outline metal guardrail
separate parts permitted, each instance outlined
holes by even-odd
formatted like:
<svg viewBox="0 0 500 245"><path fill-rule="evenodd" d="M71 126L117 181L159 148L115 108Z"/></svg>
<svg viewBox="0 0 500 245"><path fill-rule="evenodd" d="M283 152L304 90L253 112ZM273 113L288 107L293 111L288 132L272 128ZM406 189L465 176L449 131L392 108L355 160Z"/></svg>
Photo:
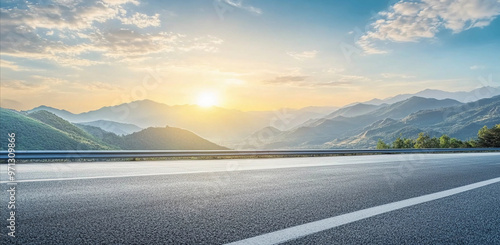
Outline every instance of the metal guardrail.
<svg viewBox="0 0 500 245"><path fill-rule="evenodd" d="M271 156L294 156L301 155L312 156L329 155L358 154L398 154L421 153L451 153L474 152L500 152L500 148L461 148L445 149L441 148L439 149L398 149L376 150L351 150L347 149L329 150L310 150L306 149L302 150L266 150L248 151L226 150L202 150L166 151L158 150L146 151L142 150L124 151L46 151L15 151L15 159L87 159L126 158L154 158L177 157L220 157ZM0 160L8 159L8 151L0 151Z"/></svg>

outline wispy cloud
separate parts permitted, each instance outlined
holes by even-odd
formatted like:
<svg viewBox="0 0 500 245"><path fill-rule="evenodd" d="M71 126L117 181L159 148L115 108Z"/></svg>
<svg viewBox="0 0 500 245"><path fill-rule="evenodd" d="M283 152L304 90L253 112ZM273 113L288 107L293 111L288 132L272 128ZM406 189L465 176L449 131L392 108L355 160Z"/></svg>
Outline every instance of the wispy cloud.
<svg viewBox="0 0 500 245"><path fill-rule="evenodd" d="M415 76L408 75L404 74L394 73L381 73L380 75L384 78L391 78L406 79L415 78Z"/></svg>
<svg viewBox="0 0 500 245"><path fill-rule="evenodd" d="M304 81L309 77L305 76L278 76L270 80L265 81L266 83L271 84L296 84Z"/></svg>
<svg viewBox="0 0 500 245"><path fill-rule="evenodd" d="M261 9L253 6L244 4L244 1L242 0L217 0L228 4L229 5L233 7L247 11L254 14L260 15L264 12Z"/></svg>
<svg viewBox="0 0 500 245"><path fill-rule="evenodd" d="M369 78L362 76L342 74L338 74L333 77L322 77L324 78L310 76L300 75L285 75L277 76L271 79L264 81L264 83L272 85L289 85L299 87L319 88L324 87L334 87L352 85L358 83L366 82L371 81Z"/></svg>
<svg viewBox="0 0 500 245"><path fill-rule="evenodd" d="M27 90L31 91L36 90L37 92L39 88L42 87L42 84L35 82L29 82L25 80L21 80L13 79L11 80L6 80L2 81L2 88L8 88L16 90L20 90L27 91Z"/></svg>
<svg viewBox="0 0 500 245"><path fill-rule="evenodd" d="M472 65L474 66L470 66L469 69L472 70L476 70L485 69L485 66L477 65Z"/></svg>
<svg viewBox="0 0 500 245"><path fill-rule="evenodd" d="M16 63L8 61L1 59L0 60L0 67L3 68L8 68L15 71L19 71L24 70L23 68L19 67Z"/></svg>
<svg viewBox="0 0 500 245"><path fill-rule="evenodd" d="M365 53L373 54L386 52L386 50L381 49L376 46L378 41L407 42L416 42L422 39L434 38L441 30L446 29L450 30L454 33L459 33L466 30L477 27L481 28L489 25L493 19L500 14L500 1L496 0L423 0L419 1L401 1L393 5L388 10L379 13L379 18L374 21L371 25L371 30L362 35L357 43L364 49Z"/></svg>
<svg viewBox="0 0 500 245"><path fill-rule="evenodd" d="M287 52L287 56L288 55L293 58L298 60L302 60L315 58L318 53L319 52L315 50L310 50L312 51L293 52Z"/></svg>
<svg viewBox="0 0 500 245"><path fill-rule="evenodd" d="M145 14L139 13L134 13L132 16L128 17L119 17L119 18L123 24L134 25L140 28L144 28L152 26L152 27L156 27L160 26L161 22L159 18L160 17L159 13L152 16L149 16Z"/></svg>

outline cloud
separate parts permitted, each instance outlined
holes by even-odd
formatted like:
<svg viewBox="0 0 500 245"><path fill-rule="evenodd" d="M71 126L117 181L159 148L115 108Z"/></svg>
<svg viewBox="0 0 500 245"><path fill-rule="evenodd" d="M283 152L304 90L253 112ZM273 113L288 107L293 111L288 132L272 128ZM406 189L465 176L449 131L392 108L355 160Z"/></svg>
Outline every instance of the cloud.
<svg viewBox="0 0 500 245"><path fill-rule="evenodd" d="M245 5L243 0L215 0L216 3L224 3L236 8L244 10L254 14L260 15L264 12L262 10L253 6L247 5Z"/></svg>
<svg viewBox="0 0 500 245"><path fill-rule="evenodd" d="M131 3L135 5L139 5L139 1L135 0L103 0L103 2L104 2L111 5L120 5L128 3Z"/></svg>
<svg viewBox="0 0 500 245"><path fill-rule="evenodd" d="M24 8L0 9L0 16L2 23L2 27L6 26L13 27L25 27L31 29L44 28L61 30L65 29L74 30L78 30L90 28L95 21L101 23L114 18L119 14L120 6L111 6L99 1L85 1L81 4L59 3L55 2L48 5L33 5L29 4Z"/></svg>
<svg viewBox="0 0 500 245"><path fill-rule="evenodd" d="M47 35L53 35L49 33L54 30L83 30L93 28L95 23L103 23L109 20L115 19L120 20L123 24L132 25L142 28L152 26L160 26L159 13L152 16L133 11L131 15L127 16L127 12L122 5L130 2L139 4L135 1L121 0L108 0L103 2L94 0L88 1L67 1L61 2L53 1L45 5L37 4L28 4L22 8L0 9L0 18L2 22L2 28L11 27L21 27L33 30L41 28L50 29Z"/></svg>
<svg viewBox="0 0 500 245"><path fill-rule="evenodd" d="M387 11L383 11L379 13L379 17L370 25L371 29L361 36L357 43L368 54L384 53L388 51L377 48L377 44L381 41L402 42L416 42L422 39L434 38L436 34L443 30L450 30L454 33L458 33L473 28L481 28L489 25L500 13L500 1L496 0L422 0L418 1L401 1L391 6Z"/></svg>
<svg viewBox="0 0 500 245"><path fill-rule="evenodd" d="M155 14L151 16L132 10L127 11L125 8L126 4L139 5L138 1L118 0L107 0L103 2L95 0L89 1L53 1L43 5L34 5L30 4L16 8L0 8L0 54L5 56L18 57L29 59L43 59L51 61L63 66L67 66L76 68L106 63L125 62L131 59L137 60L149 58L150 54L166 53L175 51L182 52L198 51L209 52L216 52L223 41L218 38L211 36L189 38L179 33L164 32L156 28L147 31L142 28L150 27L157 27L161 25L160 14ZM100 55L104 58L98 60L88 58L89 53ZM107 21L114 20L113 26ZM100 25L106 21L106 25Z"/></svg>
<svg viewBox="0 0 500 245"><path fill-rule="evenodd" d="M213 53L218 51L218 46L220 46L224 41L221 39L213 36L207 35L209 36L202 37L198 37L190 40L186 40L179 45L178 49L182 51L201 51Z"/></svg>
<svg viewBox="0 0 500 245"><path fill-rule="evenodd" d="M133 16L129 17L121 17L119 18L123 24L135 25L136 26L140 28L145 28L151 26L156 27L160 26L161 22L159 18L159 14L155 14L154 16L149 16L145 14L139 13L135 13Z"/></svg>
<svg viewBox="0 0 500 245"><path fill-rule="evenodd" d="M12 70L16 71L25 70L23 69L13 62L8 61L1 59L0 60L0 67L3 68L8 68Z"/></svg>
<svg viewBox="0 0 500 245"><path fill-rule="evenodd" d="M340 77L334 80L336 80L340 82L352 84L352 83L363 82L369 82L372 80L369 78L364 76L354 75L348 75L342 74L344 75L340 75Z"/></svg>
<svg viewBox="0 0 500 245"><path fill-rule="evenodd" d="M88 81L84 82L72 81L55 77L42 76L38 75L32 75L29 80L10 80L2 81L2 88L6 88L18 91L22 91L31 93L62 92L76 92L87 91L91 92L100 91L113 91L119 88L108 83L97 81Z"/></svg>
<svg viewBox="0 0 500 245"><path fill-rule="evenodd" d="M329 68L325 70L324 71L324 72L334 74L339 74L345 71L345 68Z"/></svg>
<svg viewBox="0 0 500 245"><path fill-rule="evenodd" d="M302 76L298 75L296 76L278 76L264 82L267 84L280 85L288 85L300 87L307 87L311 88L320 87L333 87L351 85L357 82L368 81L370 80L365 77L361 76L347 75L340 75L336 78L332 79L319 78L313 79L309 76Z"/></svg>
<svg viewBox="0 0 500 245"><path fill-rule="evenodd" d="M8 88L16 90L29 90L38 89L42 87L42 84L35 82L29 82L25 80L17 80L13 79L15 80L6 80L2 81L1 87L4 88Z"/></svg>
<svg viewBox="0 0 500 245"><path fill-rule="evenodd" d="M381 73L380 75L384 78L393 78L404 79L415 78L415 76L406 75L406 74L389 73Z"/></svg>
<svg viewBox="0 0 500 245"><path fill-rule="evenodd" d="M309 77L305 76L278 76L270 80L266 81L266 83L271 84L296 84L304 81Z"/></svg>
<svg viewBox="0 0 500 245"><path fill-rule="evenodd" d="M287 56L288 55L295 59L300 60L310 59L315 58L318 52L315 50L311 50L313 51L294 52L287 52Z"/></svg>
<svg viewBox="0 0 500 245"><path fill-rule="evenodd" d="M470 67L469 66L470 70L476 70L485 69L485 66L478 65L474 65Z"/></svg>
<svg viewBox="0 0 500 245"><path fill-rule="evenodd" d="M354 82L342 81L330 81L332 82L319 83L315 84L315 86L332 87L337 87L341 86L352 85L353 83Z"/></svg>
<svg viewBox="0 0 500 245"><path fill-rule="evenodd" d="M93 91L107 91L105 92L113 91L119 89L115 86L111 85L112 84L96 81L94 82L88 82L73 84L72 86L73 88L77 88L82 90Z"/></svg>
<svg viewBox="0 0 500 245"><path fill-rule="evenodd" d="M220 39L212 36L193 38L188 38L184 35L169 32L151 33L140 33L136 31L125 29L104 32L99 31L90 35L93 45L90 49L101 52L107 57L118 58L139 58L156 53L180 51L185 52L193 51L216 52L217 46L224 42Z"/></svg>
<svg viewBox="0 0 500 245"><path fill-rule="evenodd" d="M174 50L175 43L184 36L178 34L162 32L155 34L143 34L136 31L126 29L114 30L105 32L97 31L89 36L93 45L91 49L95 51L99 51L105 55L105 56L117 58L124 57L134 57L147 55L152 53L165 52L170 52Z"/></svg>

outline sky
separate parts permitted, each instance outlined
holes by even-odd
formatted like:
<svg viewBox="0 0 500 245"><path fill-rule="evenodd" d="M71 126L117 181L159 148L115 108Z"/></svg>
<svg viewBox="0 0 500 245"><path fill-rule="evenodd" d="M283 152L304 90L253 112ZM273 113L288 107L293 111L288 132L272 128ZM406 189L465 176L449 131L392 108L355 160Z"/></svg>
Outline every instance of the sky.
<svg viewBox="0 0 500 245"><path fill-rule="evenodd" d="M286 107L295 108L310 106L341 106L374 98L384 98L404 93L413 93L426 89L439 89L449 91L466 91L485 86L500 86L500 0L463 0L365 1L231 0L176 0L162 1L118 0L67 0L11 1L1 1L0 24L0 55L1 107L23 110L45 105L67 110L77 113L133 101L148 99L171 105L196 104L245 110L268 110Z"/></svg>

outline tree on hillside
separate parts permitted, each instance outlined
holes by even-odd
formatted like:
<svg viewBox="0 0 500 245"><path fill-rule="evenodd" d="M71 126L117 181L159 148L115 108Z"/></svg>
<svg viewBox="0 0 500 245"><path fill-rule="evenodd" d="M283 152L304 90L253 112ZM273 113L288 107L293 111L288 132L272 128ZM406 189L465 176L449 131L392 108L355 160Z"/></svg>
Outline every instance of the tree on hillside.
<svg viewBox="0 0 500 245"><path fill-rule="evenodd" d="M415 148L421 148L419 149L426 148L439 148L440 146L439 140L436 138L431 138L427 133L421 132L416 140L414 147Z"/></svg>
<svg viewBox="0 0 500 245"><path fill-rule="evenodd" d="M393 148L398 149L409 149L414 147L415 143L413 139L406 138L402 138L402 136L400 133L400 137L397 138L392 144L393 144Z"/></svg>
<svg viewBox="0 0 500 245"><path fill-rule="evenodd" d="M478 135L478 146L483 147L500 147L500 124L496 125L490 129L486 126L485 126L479 130Z"/></svg>
<svg viewBox="0 0 500 245"><path fill-rule="evenodd" d="M397 149L401 149L404 148L404 140L400 137L398 137L393 143L393 148Z"/></svg>
<svg viewBox="0 0 500 245"><path fill-rule="evenodd" d="M443 135L439 138L440 144L439 143L440 148L450 148L451 144L450 146L450 139L451 141L450 137L445 134Z"/></svg>
<svg viewBox="0 0 500 245"><path fill-rule="evenodd" d="M385 142L380 139L379 139L377 143L377 149L388 149L391 147L385 143Z"/></svg>
<svg viewBox="0 0 500 245"><path fill-rule="evenodd" d="M463 142L460 140L455 138L451 138L449 144L451 148L461 148L463 146Z"/></svg>

